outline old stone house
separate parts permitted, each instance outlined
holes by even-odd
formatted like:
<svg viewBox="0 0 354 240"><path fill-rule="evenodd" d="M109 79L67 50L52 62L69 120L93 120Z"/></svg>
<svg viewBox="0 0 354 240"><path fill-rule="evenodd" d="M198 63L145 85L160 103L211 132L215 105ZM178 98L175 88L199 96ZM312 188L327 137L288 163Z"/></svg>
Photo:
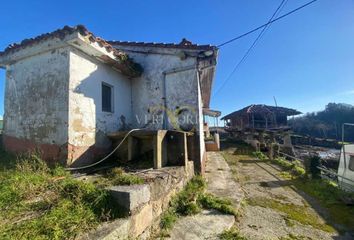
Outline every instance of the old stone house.
<svg viewBox="0 0 354 240"><path fill-rule="evenodd" d="M61 161L69 165L91 162L110 151L112 143L107 135L133 129L178 131L192 133L193 137L188 139L195 165L201 170L206 158L203 131L203 111L209 108L210 96L217 58L217 48L209 45L196 45L184 39L178 44L108 41L96 36L80 25L75 27L67 27L29 39L24 40L20 43L11 45L0 53L0 66L6 70L5 104L3 142L6 149L13 152L22 152L36 148L41 150L44 158L49 161Z"/></svg>

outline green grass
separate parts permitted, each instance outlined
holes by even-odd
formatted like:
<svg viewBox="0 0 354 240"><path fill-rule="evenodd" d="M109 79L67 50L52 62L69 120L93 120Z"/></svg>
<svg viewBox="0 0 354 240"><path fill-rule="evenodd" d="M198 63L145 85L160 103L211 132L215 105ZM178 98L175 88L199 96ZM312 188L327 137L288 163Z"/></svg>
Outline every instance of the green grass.
<svg viewBox="0 0 354 240"><path fill-rule="evenodd" d="M309 237L299 236L301 235L296 235L289 233L291 234L289 234L286 236L280 238L280 240L311 240L313 239Z"/></svg>
<svg viewBox="0 0 354 240"><path fill-rule="evenodd" d="M300 162L296 160L297 161L290 162L284 158L280 157L278 157L272 160L268 160L270 159L263 153L259 151L253 152L254 153L252 154L260 160L264 161L268 161L279 166L284 170L289 172L293 175L301 177L306 177L306 172L304 168L302 166Z"/></svg>
<svg viewBox="0 0 354 240"><path fill-rule="evenodd" d="M306 172L304 168L302 167L300 162L296 161L290 162L284 158L278 157L271 161L274 164L278 165L284 169L286 171L288 171L293 175L300 177L306 177Z"/></svg>
<svg viewBox="0 0 354 240"><path fill-rule="evenodd" d="M110 184L113 185L129 185L140 184L144 184L145 181L141 177L127 173L121 168L114 168L110 170L103 176L108 179Z"/></svg>
<svg viewBox="0 0 354 240"><path fill-rule="evenodd" d="M198 200L199 204L204 208L209 209L214 209L219 211L223 213L230 214L236 216L237 214L230 200L222 198L217 197L211 194L205 193L200 196Z"/></svg>
<svg viewBox="0 0 354 240"><path fill-rule="evenodd" d="M349 198L354 199L354 194L352 194L345 192L340 189L332 182L320 179L307 180L296 178L293 179L293 184L297 189L302 191L318 200L321 206L327 209L330 215L330 219L335 223L339 224L349 229L354 229L354 206L346 205L343 201L344 198Z"/></svg>
<svg viewBox="0 0 354 240"><path fill-rule="evenodd" d="M199 176L194 176L187 184L182 191L172 198L169 209L163 214L160 222L160 226L162 230L161 235L166 237L168 234L168 230L170 230L179 217L184 216L194 215L200 213L202 209L215 209L223 213L236 215L236 212L233 207L231 202L228 200L216 197L211 194L205 193L206 183L203 177Z"/></svg>
<svg viewBox="0 0 354 240"><path fill-rule="evenodd" d="M249 205L255 206L259 206L274 209L278 211L282 212L286 214L287 221L293 220L305 225L309 225L315 228L328 232L336 232L332 226L325 224L321 223L318 216L309 211L307 207L305 206L293 205L295 204L282 203L273 199L255 198L247 200Z"/></svg>
<svg viewBox="0 0 354 240"><path fill-rule="evenodd" d="M222 240L247 240L247 238L243 236L240 235L239 230L235 227L230 228L232 229L225 230L219 235L219 239Z"/></svg>
<svg viewBox="0 0 354 240"><path fill-rule="evenodd" d="M268 158L264 153L260 151L255 151L257 152L253 152L253 155L257 158L261 160L268 160Z"/></svg>
<svg viewBox="0 0 354 240"><path fill-rule="evenodd" d="M81 233L95 228L101 222L113 219L122 216L120 210L113 199L106 190L98 188L93 184L76 180L60 166L50 168L35 154L23 156L17 159L1 150L0 155L0 239L73 239Z"/></svg>
<svg viewBox="0 0 354 240"><path fill-rule="evenodd" d="M348 229L354 229L354 207L346 205L343 201L344 198L349 198L354 199L354 194L351 194L339 189L337 185L332 182L326 180L320 179L307 179L305 170L300 166L300 163L296 161L291 163L283 158L277 158L270 162L281 167L284 171L278 175L283 178L291 181L292 186L299 190L304 192L309 195L313 197L319 202L321 206L327 209L330 215L330 218L333 222L341 225Z"/></svg>
<svg viewBox="0 0 354 240"><path fill-rule="evenodd" d="M316 199L320 206L326 209L330 214L329 220L334 223L342 225L349 230L354 228L354 210L353 206L346 205L343 201L344 198L354 199L354 195L340 190L337 185L332 182L320 179L310 179L306 177L306 174L300 163L296 161L292 163L282 158L278 158L270 162L268 158L262 153L256 152L252 155L267 162L275 164L281 167L284 170L278 174L282 178L288 180L291 187L295 188L296 190L304 192L308 195ZM241 159L246 159L251 160L253 156L248 156L232 154L224 150L222 153L233 171L238 180L240 178L237 174L237 162ZM229 144L228 147L236 147Z"/></svg>
<svg viewBox="0 0 354 240"><path fill-rule="evenodd" d="M354 229L354 218L351 216L354 216L354 207L346 205L343 201L344 198L354 199L354 194L351 194L339 189L337 185L333 182L321 179L309 179L305 177L306 173L304 169L300 167L298 162L291 163L286 160L282 158L277 158L270 162L281 167L284 171L279 174L279 176L285 179L291 180L292 185L297 189L304 192L309 195L315 198L319 202L321 206L327 209L330 214L330 220L345 227L348 229Z"/></svg>

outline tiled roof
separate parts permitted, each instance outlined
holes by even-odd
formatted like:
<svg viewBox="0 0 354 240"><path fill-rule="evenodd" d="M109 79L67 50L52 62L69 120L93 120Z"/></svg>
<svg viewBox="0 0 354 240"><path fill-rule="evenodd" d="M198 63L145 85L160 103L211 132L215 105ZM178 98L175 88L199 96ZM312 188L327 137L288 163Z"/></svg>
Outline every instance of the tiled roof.
<svg viewBox="0 0 354 240"><path fill-rule="evenodd" d="M165 43L145 42L140 42L120 41L109 41L107 42L113 45L130 46L152 47L167 48L187 49L194 50L204 50L204 51L208 50L212 50L216 49L216 46L208 45L201 45L195 44L183 38L181 42L179 44L173 43Z"/></svg>
<svg viewBox="0 0 354 240"><path fill-rule="evenodd" d="M112 47L112 45L133 46L153 47L168 48L188 49L195 50L213 50L217 48L215 46L207 45L202 45L194 44L188 40L184 39L178 44L174 43L165 43L143 42L115 41L107 41L99 37L96 37L92 32L88 31L86 27L82 25L78 25L73 27L67 26L49 33L42 34L36 37L32 38L25 39L19 43L15 43L11 44L2 52L0 52L0 56L15 52L26 47L36 44L42 41L54 38L64 39L66 35L71 34L77 31L84 36L89 36L90 42L97 42L101 47L105 47L108 52L114 51L113 52L115 56L120 57L126 54Z"/></svg>
<svg viewBox="0 0 354 240"><path fill-rule="evenodd" d="M97 43L101 48L105 48L108 53L112 53L116 59L120 63L112 63L116 69L120 70L122 73L132 77L140 76L143 70L141 66L133 61L126 53L115 48L105 40L99 37L96 37L92 32L88 31L86 27L82 25L78 25L74 27L66 26L62 28L52 32L40 35L36 37L23 40L19 43L15 43L10 45L2 52L0 52L0 56L14 53L20 50L25 48L39 43L43 41L55 38L58 38L62 40L68 35L78 32L83 36L87 37L91 43ZM108 63L110 61L101 57L101 59Z"/></svg>
<svg viewBox="0 0 354 240"><path fill-rule="evenodd" d="M253 104L242 109L231 113L221 118L221 120L229 119L235 116L241 115L244 114L257 113L261 114L268 113L280 114L281 115L292 116L301 114L301 112L297 111L298 110L282 107L270 106L262 104Z"/></svg>
<svg viewBox="0 0 354 240"><path fill-rule="evenodd" d="M32 38L25 39L19 43L15 43L11 44L2 52L0 52L0 56L15 52L19 50L38 43L42 41L54 38L64 39L66 35L73 34L71 33L78 32L84 36L89 36L89 40L92 42L97 42L100 47L104 47L108 52L112 52L117 57L121 57L126 54L112 47L108 42L101 38L95 36L92 32L88 31L86 27L82 25L78 25L73 27L67 26L49 33L42 34L36 37Z"/></svg>

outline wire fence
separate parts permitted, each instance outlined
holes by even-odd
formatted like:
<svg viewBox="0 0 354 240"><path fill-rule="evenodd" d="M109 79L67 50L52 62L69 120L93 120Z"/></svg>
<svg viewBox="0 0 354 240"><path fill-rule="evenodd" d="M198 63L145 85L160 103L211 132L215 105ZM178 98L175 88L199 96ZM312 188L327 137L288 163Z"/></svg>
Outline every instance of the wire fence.
<svg viewBox="0 0 354 240"><path fill-rule="evenodd" d="M320 174L322 179L326 179L327 180L337 182L338 186L345 190L349 191L354 192L354 180L348 178L338 174L338 173L333 170L321 166L316 167L320 170ZM300 161L303 165L305 162L305 160L295 157L280 151L278 151L279 156L285 156L285 158L284 159L289 161L289 159L296 160Z"/></svg>

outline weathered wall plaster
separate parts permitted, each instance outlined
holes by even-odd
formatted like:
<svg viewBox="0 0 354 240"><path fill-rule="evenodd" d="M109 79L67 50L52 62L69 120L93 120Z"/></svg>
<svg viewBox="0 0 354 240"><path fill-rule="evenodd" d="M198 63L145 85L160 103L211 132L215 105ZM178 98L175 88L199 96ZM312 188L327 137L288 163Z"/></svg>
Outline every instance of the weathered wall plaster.
<svg viewBox="0 0 354 240"><path fill-rule="evenodd" d="M70 54L70 73L69 96L69 127L68 131L69 137L69 161L74 160L87 152L89 148L94 148L100 152L109 149L111 142L106 138L106 133L117 131L123 127L122 117L127 126L130 125L132 116L131 103L131 80L111 68L105 64L98 61L75 49L71 49ZM102 100L101 96L102 82L106 83L113 87L113 112L102 112Z"/></svg>
<svg viewBox="0 0 354 240"><path fill-rule="evenodd" d="M187 57L181 49L154 48L127 46L121 46L117 45L116 47L128 53L131 58L143 66L144 70L142 76L132 81L133 122L135 127L140 128L146 127L150 129L166 129L160 120L165 116L163 111L165 107L164 100L166 94L166 106L169 112L175 120L181 120L175 124L170 122L166 125L168 130L193 130L197 133L197 137L196 141L198 154L197 153L196 165L199 171L203 171L205 151L203 129L203 118L202 111L203 105L200 88L197 56L196 52L189 52L191 56ZM194 124L190 127L184 120L189 117ZM168 120L173 120L170 115Z"/></svg>
<svg viewBox="0 0 354 240"><path fill-rule="evenodd" d="M67 127L68 125L68 93L69 59L69 48L67 48L56 49L31 57L23 59L7 67L6 77L5 98L4 131L4 141L5 147L16 152L28 150L26 147L32 148L37 147L42 148L37 143L43 144L47 148L55 147L51 150L50 157L58 159L65 153L65 147L62 149L59 147L66 144L68 137ZM45 152L45 149L41 149Z"/></svg>
<svg viewBox="0 0 354 240"><path fill-rule="evenodd" d="M117 46L121 50L126 51L133 60L142 65L144 69L142 76L132 79L114 70L111 66L97 60L97 56L92 57L72 46L66 45L35 55L31 55L8 66L7 73L5 112L5 141L14 148L33 148L40 144L45 145L49 152L57 159L68 159L67 164L75 163L82 164L81 158L86 162L94 159L97 155L104 154L110 146L110 141L106 138L106 133L113 132L127 128L139 128L195 131L197 135L194 148L197 152L195 161L197 166L202 169L205 153L202 110L203 106L202 91L201 86L209 86L200 82L201 75L198 51L151 47ZM114 109L113 113L103 112L101 100L102 82L111 85L113 89L113 105ZM16 139L27 141L16 145ZM202 67L209 64L205 60ZM163 114L166 108L168 115ZM164 123L163 118L168 118Z"/></svg>

